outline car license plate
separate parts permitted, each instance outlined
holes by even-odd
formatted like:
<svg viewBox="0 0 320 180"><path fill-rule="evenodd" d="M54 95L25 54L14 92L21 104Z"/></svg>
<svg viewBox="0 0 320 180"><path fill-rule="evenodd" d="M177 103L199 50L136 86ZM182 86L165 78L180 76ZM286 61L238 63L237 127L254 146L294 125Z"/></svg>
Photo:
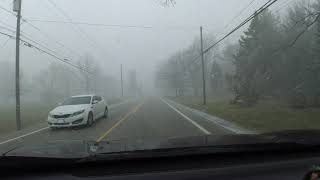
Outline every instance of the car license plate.
<svg viewBox="0 0 320 180"><path fill-rule="evenodd" d="M60 119L59 121L58 119L58 123L64 123L64 120Z"/></svg>

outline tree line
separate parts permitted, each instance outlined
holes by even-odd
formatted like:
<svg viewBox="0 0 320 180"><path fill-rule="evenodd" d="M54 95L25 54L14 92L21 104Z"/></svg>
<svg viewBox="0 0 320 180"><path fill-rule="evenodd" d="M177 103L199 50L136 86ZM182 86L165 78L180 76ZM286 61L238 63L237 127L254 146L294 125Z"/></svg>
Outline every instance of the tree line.
<svg viewBox="0 0 320 180"><path fill-rule="evenodd" d="M77 61L77 65L91 74L79 69L75 69L58 62L52 62L49 66L34 74L27 73L22 69L20 78L21 86L21 96L22 100L51 103L57 103L70 96L82 94L95 93L103 96L106 98L110 98L119 97L119 81L113 77L105 73L97 61L93 57L88 54L86 54ZM0 87L0 100L4 103L14 102L15 96L15 84L14 63L4 61L0 63L0 83L2 84Z"/></svg>
<svg viewBox="0 0 320 180"><path fill-rule="evenodd" d="M248 105L253 105L266 98L270 98L284 101L295 107L311 107L320 106L320 5L320 0L309 2L305 1L298 2L291 7L287 9L285 15L274 14L271 10L266 10L256 16L249 24L249 25L236 42L221 45L215 48L205 55L206 66L205 70L206 74L206 81L209 85L208 90L209 94L229 93L232 94L232 103L238 103ZM200 59L194 62L194 58L200 54L200 40L196 39L190 46L170 56L165 62L160 65L156 74L156 83L163 92L171 92L174 90L177 96L187 95L200 96L202 87L201 76L201 68ZM214 42L214 37L205 38L204 47L208 47L210 42Z"/></svg>

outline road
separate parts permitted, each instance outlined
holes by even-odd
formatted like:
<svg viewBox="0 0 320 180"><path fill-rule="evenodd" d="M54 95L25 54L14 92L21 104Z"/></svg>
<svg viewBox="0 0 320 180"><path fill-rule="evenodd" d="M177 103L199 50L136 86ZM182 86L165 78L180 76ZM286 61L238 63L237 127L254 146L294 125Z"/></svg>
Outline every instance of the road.
<svg viewBox="0 0 320 180"><path fill-rule="evenodd" d="M3 153L15 147L20 146L38 144L45 142L60 140L84 140L105 141L129 139L162 138L166 138L192 136L211 134L212 135L218 135L232 133L228 130L211 122L207 121L193 113L177 107L169 101L158 97L149 97L147 98L133 99L112 107L110 108L109 117L108 119L100 119L90 127L76 128L67 128L52 130L46 126L42 127L38 127L23 133L18 134L5 137L0 137L0 152Z"/></svg>

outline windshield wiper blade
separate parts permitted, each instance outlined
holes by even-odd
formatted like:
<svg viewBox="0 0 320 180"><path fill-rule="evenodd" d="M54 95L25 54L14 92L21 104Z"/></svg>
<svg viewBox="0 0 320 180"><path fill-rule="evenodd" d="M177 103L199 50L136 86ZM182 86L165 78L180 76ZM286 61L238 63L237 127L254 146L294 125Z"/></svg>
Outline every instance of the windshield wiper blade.
<svg viewBox="0 0 320 180"><path fill-rule="evenodd" d="M8 150L3 153L2 152L2 156L5 156L9 153L13 151L22 147L24 146L16 146Z"/></svg>
<svg viewBox="0 0 320 180"><path fill-rule="evenodd" d="M317 146L315 145L320 145L320 130L313 129L311 130L302 129L300 130L287 130L274 132L261 134L264 136L270 139L271 141L276 142L282 142L295 143L299 144L312 145Z"/></svg>
<svg viewBox="0 0 320 180"><path fill-rule="evenodd" d="M199 155L212 154L210 155L219 154L234 153L257 152L263 152L278 151L278 152L309 150L315 148L320 150L320 146L317 146L292 142L276 142L272 143L245 144L228 145L212 146L187 147L171 148L150 149L132 151L110 152L104 152L96 153L89 155L89 156L79 160L78 162L96 161L105 160L114 160L142 158L152 158L178 156Z"/></svg>

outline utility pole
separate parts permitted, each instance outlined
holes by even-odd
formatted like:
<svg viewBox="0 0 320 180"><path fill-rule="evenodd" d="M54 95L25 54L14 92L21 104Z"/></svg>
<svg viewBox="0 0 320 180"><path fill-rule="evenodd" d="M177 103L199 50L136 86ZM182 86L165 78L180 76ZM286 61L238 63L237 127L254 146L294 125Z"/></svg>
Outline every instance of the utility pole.
<svg viewBox="0 0 320 180"><path fill-rule="evenodd" d="M85 62L85 68L87 72L85 73L86 83L86 93L89 93L89 76L88 78L89 66L88 57L86 57Z"/></svg>
<svg viewBox="0 0 320 180"><path fill-rule="evenodd" d="M95 71L93 76L94 80L94 92L96 95L97 91L97 82L96 84L97 76Z"/></svg>
<svg viewBox="0 0 320 180"><path fill-rule="evenodd" d="M201 48L201 57L202 67L202 71L203 87L203 104L206 105L206 85L205 76L206 72L205 74L204 60L203 45L203 38L202 29L202 25L200 28L200 32Z"/></svg>
<svg viewBox="0 0 320 180"><path fill-rule="evenodd" d="M121 86L122 98L123 96L123 68L122 63L120 68L121 74Z"/></svg>
<svg viewBox="0 0 320 180"><path fill-rule="evenodd" d="M21 121L20 102L20 71L19 73L20 68L19 64L20 52L20 28L21 10L21 1L23 0L14 0L13 7L13 11L17 12L17 25L16 34L16 58L15 75L16 93L16 120L17 130L20 130L21 128Z"/></svg>
<svg viewBox="0 0 320 180"><path fill-rule="evenodd" d="M179 84L178 80L179 81L178 77L179 75L178 63L178 59L176 59L175 62L175 76L174 74L175 89L176 97L178 97L179 93L179 87L178 82Z"/></svg>

